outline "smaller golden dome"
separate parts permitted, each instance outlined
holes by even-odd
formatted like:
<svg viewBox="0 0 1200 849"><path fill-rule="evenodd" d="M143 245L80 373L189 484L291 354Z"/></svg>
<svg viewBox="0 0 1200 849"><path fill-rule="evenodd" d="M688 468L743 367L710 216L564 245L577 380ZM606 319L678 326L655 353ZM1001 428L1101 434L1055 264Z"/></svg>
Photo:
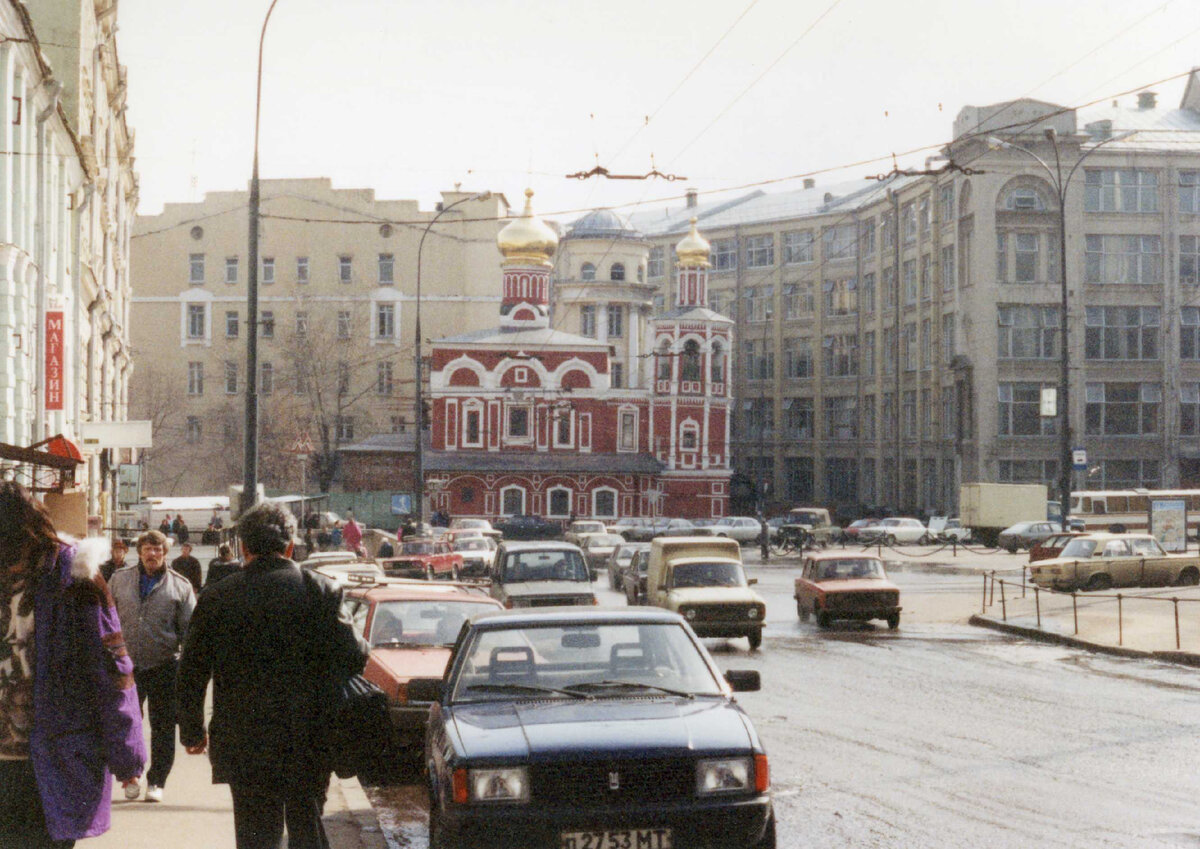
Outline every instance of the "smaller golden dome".
<svg viewBox="0 0 1200 849"><path fill-rule="evenodd" d="M525 264L551 266L550 257L554 256L558 243L558 238L554 231L539 218L534 216L531 199L534 193L532 189L526 189L526 206L521 216L511 222L501 230L497 237L497 244L506 264L520 265Z"/></svg>
<svg viewBox="0 0 1200 849"><path fill-rule="evenodd" d="M708 267L711 247L709 242L698 233L696 225L698 220L693 216L690 220L690 232L677 244L675 249L679 260L679 265L687 267Z"/></svg>

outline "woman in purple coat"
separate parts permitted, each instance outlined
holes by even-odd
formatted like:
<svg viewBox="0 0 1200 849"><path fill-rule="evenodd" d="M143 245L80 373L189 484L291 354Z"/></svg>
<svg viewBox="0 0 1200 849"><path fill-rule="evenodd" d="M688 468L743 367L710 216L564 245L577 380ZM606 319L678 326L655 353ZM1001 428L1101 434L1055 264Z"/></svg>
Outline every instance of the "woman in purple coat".
<svg viewBox="0 0 1200 849"><path fill-rule="evenodd" d="M13 482L0 483L0 847L71 847L76 839L98 835L109 829L112 775L125 782L140 775L145 761L145 747L132 671L113 602L98 568L107 555L107 541L93 538L74 545L60 541L44 509Z"/></svg>

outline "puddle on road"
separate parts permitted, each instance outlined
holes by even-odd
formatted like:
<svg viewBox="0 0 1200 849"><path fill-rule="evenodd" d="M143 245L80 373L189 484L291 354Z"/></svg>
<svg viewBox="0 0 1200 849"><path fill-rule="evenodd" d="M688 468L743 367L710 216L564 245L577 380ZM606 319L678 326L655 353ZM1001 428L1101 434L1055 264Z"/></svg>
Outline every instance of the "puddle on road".
<svg viewBox="0 0 1200 849"><path fill-rule="evenodd" d="M364 788L377 816L389 849L428 849L427 809L424 788L418 784Z"/></svg>

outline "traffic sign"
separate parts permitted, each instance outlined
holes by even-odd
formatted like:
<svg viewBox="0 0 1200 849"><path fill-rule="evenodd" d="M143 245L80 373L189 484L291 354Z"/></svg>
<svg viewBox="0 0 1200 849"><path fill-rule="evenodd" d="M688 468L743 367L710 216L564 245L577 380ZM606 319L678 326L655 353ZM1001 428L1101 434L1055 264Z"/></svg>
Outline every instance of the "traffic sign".
<svg viewBox="0 0 1200 849"><path fill-rule="evenodd" d="M1087 457L1087 451L1083 448L1078 447L1073 449L1072 454L1072 461L1073 469L1077 471L1086 471L1088 466Z"/></svg>
<svg viewBox="0 0 1200 849"><path fill-rule="evenodd" d="M313 453L315 449L313 442L307 432L301 432L287 449L289 453L301 455L307 455Z"/></svg>

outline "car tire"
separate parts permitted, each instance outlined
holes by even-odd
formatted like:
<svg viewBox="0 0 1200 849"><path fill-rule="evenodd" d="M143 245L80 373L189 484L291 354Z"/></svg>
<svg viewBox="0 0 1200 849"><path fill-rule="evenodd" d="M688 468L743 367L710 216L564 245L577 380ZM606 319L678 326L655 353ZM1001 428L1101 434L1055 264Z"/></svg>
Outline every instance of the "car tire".
<svg viewBox="0 0 1200 849"><path fill-rule="evenodd" d="M929 533L924 533L917 542L917 544L922 545L928 545L932 544L934 540L932 538Z"/></svg>
<svg viewBox="0 0 1200 849"><path fill-rule="evenodd" d="M1112 588L1112 580L1110 575L1103 573L1098 573L1091 576L1085 585L1084 589L1088 591L1105 591Z"/></svg>
<svg viewBox="0 0 1200 849"><path fill-rule="evenodd" d="M894 547L897 543L896 537L890 534L885 537L884 542L888 547Z"/></svg>
<svg viewBox="0 0 1200 849"><path fill-rule="evenodd" d="M452 581L456 582L460 582L460 571L458 565L452 566L451 577Z"/></svg>
<svg viewBox="0 0 1200 849"><path fill-rule="evenodd" d="M818 611L816 614L816 622L820 628L825 629L830 627L832 621L829 614L824 611Z"/></svg>
<svg viewBox="0 0 1200 849"><path fill-rule="evenodd" d="M1200 585L1200 572L1194 567L1190 567L1183 570L1177 578L1176 585L1181 586L1195 586Z"/></svg>
<svg viewBox="0 0 1200 849"><path fill-rule="evenodd" d="M749 646L752 651L760 648L763 636L761 627L752 631L748 634Z"/></svg>
<svg viewBox="0 0 1200 849"><path fill-rule="evenodd" d="M887 625L890 630L896 630L900 623L900 613L895 613L887 616Z"/></svg>
<svg viewBox="0 0 1200 849"><path fill-rule="evenodd" d="M430 565L426 567L425 578L428 581L433 581L435 578L433 567Z"/></svg>
<svg viewBox="0 0 1200 849"><path fill-rule="evenodd" d="M802 602L797 601L797 611L798 617L801 622L808 622L810 618L810 611L804 606Z"/></svg>
<svg viewBox="0 0 1200 849"><path fill-rule="evenodd" d="M447 840L438 810L438 803L436 795L431 786L429 789L428 840L429 849L452 849L452 844Z"/></svg>

